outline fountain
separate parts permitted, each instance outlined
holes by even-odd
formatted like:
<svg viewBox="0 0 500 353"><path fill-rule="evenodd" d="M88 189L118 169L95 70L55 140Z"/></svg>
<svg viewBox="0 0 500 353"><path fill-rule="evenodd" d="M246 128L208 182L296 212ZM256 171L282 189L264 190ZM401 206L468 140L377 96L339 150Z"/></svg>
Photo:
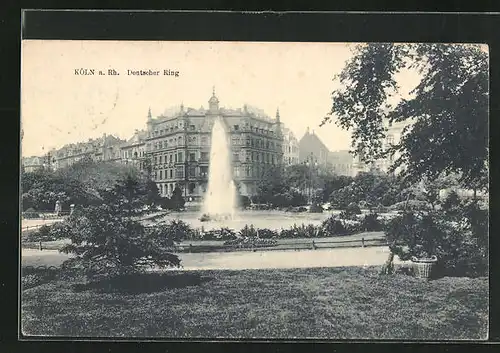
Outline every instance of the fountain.
<svg viewBox="0 0 500 353"><path fill-rule="evenodd" d="M233 219L237 208L236 187L232 178L231 151L229 147L228 138L224 125L221 119L217 118L214 123L211 136L211 144L208 185L202 209L204 217L208 220L222 221L221 220Z"/></svg>

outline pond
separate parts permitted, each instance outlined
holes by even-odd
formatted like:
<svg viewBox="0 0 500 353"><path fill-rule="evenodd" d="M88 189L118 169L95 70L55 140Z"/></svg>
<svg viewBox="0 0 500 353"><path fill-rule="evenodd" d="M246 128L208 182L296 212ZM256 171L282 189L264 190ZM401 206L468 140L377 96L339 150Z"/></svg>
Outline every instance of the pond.
<svg viewBox="0 0 500 353"><path fill-rule="evenodd" d="M174 220L181 220L187 223L194 228L199 228L203 227L206 230L216 229L222 227L227 227L236 230L240 230L246 225L252 225L256 228L278 229L291 227L295 224L298 226L303 225L319 225L331 215L341 213L338 210L326 211L322 213L315 213L303 212L297 213L274 210L242 210L238 211L233 219L220 221L208 221L204 222L200 221L201 213L195 210L190 210L182 212L173 212L153 221L149 221L145 224L153 224L159 222Z"/></svg>

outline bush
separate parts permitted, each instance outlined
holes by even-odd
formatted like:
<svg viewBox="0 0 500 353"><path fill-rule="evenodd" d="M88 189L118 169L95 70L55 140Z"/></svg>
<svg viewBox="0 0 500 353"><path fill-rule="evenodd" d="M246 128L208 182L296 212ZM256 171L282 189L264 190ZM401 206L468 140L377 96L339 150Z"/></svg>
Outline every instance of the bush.
<svg viewBox="0 0 500 353"><path fill-rule="evenodd" d="M362 213L360 207L355 203L350 203L347 207L345 211L349 214L354 215L360 214Z"/></svg>
<svg viewBox="0 0 500 353"><path fill-rule="evenodd" d="M282 229L279 234L279 238L307 238L322 237L326 236L324 229L320 226L315 226L310 224L306 226L303 224L299 226L294 225L288 229Z"/></svg>
<svg viewBox="0 0 500 353"><path fill-rule="evenodd" d="M38 212L34 209L33 208L29 208L22 214L23 218L27 219L31 219L40 218L40 216Z"/></svg>
<svg viewBox="0 0 500 353"><path fill-rule="evenodd" d="M406 211L410 210L417 211L424 211L431 210L432 208L431 204L425 201L415 200L409 200L408 202L404 201L396 203L389 207L387 208L391 211Z"/></svg>
<svg viewBox="0 0 500 353"><path fill-rule="evenodd" d="M224 227L221 227L223 228L210 230L202 233L201 234L201 240L232 240L237 239L237 237L236 232L228 228Z"/></svg>
<svg viewBox="0 0 500 353"><path fill-rule="evenodd" d="M361 222L360 227L362 230L369 231L379 231L383 230L383 223L379 220L378 215L377 213L370 213L365 215Z"/></svg>
<svg viewBox="0 0 500 353"><path fill-rule="evenodd" d="M317 204L313 204L313 206L312 204L309 210L310 213L322 213L324 211L322 207L321 206Z"/></svg>
<svg viewBox="0 0 500 353"><path fill-rule="evenodd" d="M245 225L245 227L240 230L238 234L242 237L252 238L250 237L257 237L257 231L254 227L253 225L247 226L249 225Z"/></svg>
<svg viewBox="0 0 500 353"><path fill-rule="evenodd" d="M211 218L210 217L208 214L202 214L202 216L198 219L202 222L206 222L210 221Z"/></svg>
<svg viewBox="0 0 500 353"><path fill-rule="evenodd" d="M445 275L473 276L484 275L488 272L488 212L480 209L473 205L462 206L460 213L456 215L451 215L444 212L419 213L409 212L401 215L388 222L386 236L390 242L397 241L397 245L391 245L391 251L403 260L409 260L413 256L420 258L428 258L435 255L438 259L438 264Z"/></svg>
<svg viewBox="0 0 500 353"><path fill-rule="evenodd" d="M357 214L349 212L350 211L344 210L340 212L337 217L342 220L348 220L357 221L358 219Z"/></svg>
<svg viewBox="0 0 500 353"><path fill-rule="evenodd" d="M345 223L338 219L337 219L333 216L332 216L327 219L323 221L322 226L327 236L347 235L352 233L352 230L349 230L345 225Z"/></svg>
<svg viewBox="0 0 500 353"><path fill-rule="evenodd" d="M28 242L51 241L62 239L67 239L71 237L71 229L68 223L64 221L60 222L55 223L42 225L41 227L31 232L25 232L23 239L23 241Z"/></svg>
<svg viewBox="0 0 500 353"><path fill-rule="evenodd" d="M263 239L270 239L275 238L279 236L279 234L277 231L269 229L264 228L262 229L258 229L257 232L257 237Z"/></svg>
<svg viewBox="0 0 500 353"><path fill-rule="evenodd" d="M240 195L239 200L239 206L244 209L248 208L251 204L251 200L248 196L244 195Z"/></svg>

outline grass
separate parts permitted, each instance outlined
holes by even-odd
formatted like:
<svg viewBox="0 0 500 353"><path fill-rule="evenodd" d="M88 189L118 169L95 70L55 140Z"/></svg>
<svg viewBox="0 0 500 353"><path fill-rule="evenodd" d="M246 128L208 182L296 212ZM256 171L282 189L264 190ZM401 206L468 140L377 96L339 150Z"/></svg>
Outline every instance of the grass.
<svg viewBox="0 0 500 353"><path fill-rule="evenodd" d="M172 271L90 283L78 279L64 280L53 276L22 290L22 328L25 335L93 337L227 338L315 338L338 339L486 339L488 316L488 278L443 278L432 282L401 275L379 277L377 268L343 267L306 269L184 272Z"/></svg>

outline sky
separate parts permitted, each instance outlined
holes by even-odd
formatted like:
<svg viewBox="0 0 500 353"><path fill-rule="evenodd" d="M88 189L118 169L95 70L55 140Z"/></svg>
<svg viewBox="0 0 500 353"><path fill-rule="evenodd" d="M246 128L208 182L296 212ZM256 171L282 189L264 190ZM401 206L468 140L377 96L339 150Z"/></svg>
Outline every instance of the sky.
<svg viewBox="0 0 500 353"><path fill-rule="evenodd" d="M214 86L221 107L242 108L244 104L256 106L274 118L278 107L282 122L300 139L308 127L315 132L331 151L350 149L350 134L331 123L319 128L322 119L331 111L331 92L337 87L333 77L340 72L351 55L350 46L344 43L267 43L245 42L201 42L45 41L22 41L21 123L23 131L22 156L42 155L53 148L110 134L126 139L130 138L136 129L145 129L149 107L153 116L158 116L170 107L182 104L186 107L206 108ZM101 70L115 69L120 75L75 75L75 69L82 68ZM160 70L160 76L141 76L127 75L127 70ZM179 71L179 77L163 75L163 70ZM413 81L407 77L402 81Z"/></svg>

